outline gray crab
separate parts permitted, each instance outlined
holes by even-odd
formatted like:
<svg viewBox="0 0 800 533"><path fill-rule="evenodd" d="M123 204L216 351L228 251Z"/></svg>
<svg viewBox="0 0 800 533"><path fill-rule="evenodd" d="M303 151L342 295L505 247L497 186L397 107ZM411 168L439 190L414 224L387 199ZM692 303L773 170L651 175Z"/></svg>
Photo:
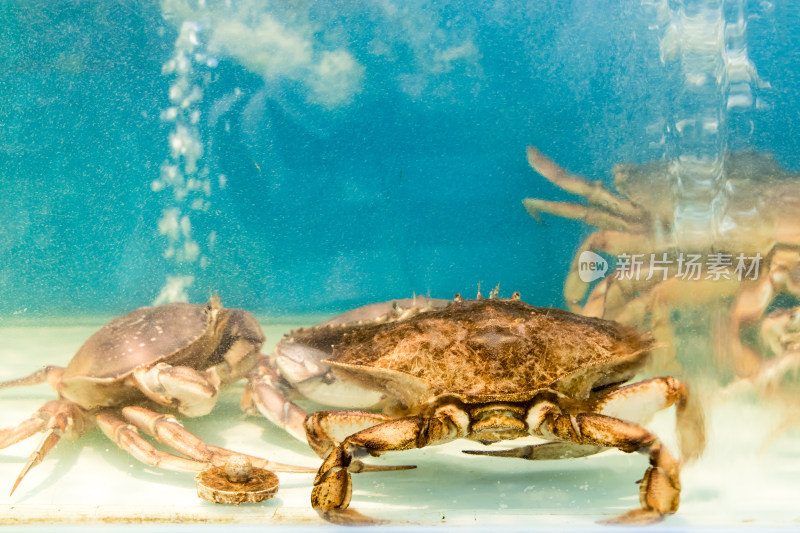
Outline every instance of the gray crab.
<svg viewBox="0 0 800 533"><path fill-rule="evenodd" d="M48 366L24 378L0 383L0 388L48 382L58 393L59 399L45 403L31 418L14 427L0 430L0 448L4 448L44 430L44 436L15 482L12 493L29 470L40 462L63 436L75 439L86 433L96 424L110 439L144 463L172 470L198 472L211 465L223 465L235 452L206 444L183 428L172 416L152 411L149 406L168 408L189 417L204 415L212 410L221 386L245 377L255 365L265 338L254 316L244 310L223 308L218 297L212 297L208 303L201 305L174 303L156 307L144 307L113 320L87 339L66 367ZM286 471L306 471L310 470L251 457L251 461L260 467ZM159 450L138 434L139 429L188 457L182 457Z"/></svg>
<svg viewBox="0 0 800 533"><path fill-rule="evenodd" d="M309 444L324 461L315 479L310 502L319 510L343 510L349 506L352 490L351 473L364 471L366 466L352 456L363 450L372 455L440 444L464 437L486 444L533 435L549 442L507 450L470 451L466 453L539 460L582 457L613 448L648 455L650 464L640 484L641 507L613 520L622 523L649 523L678 510L680 492L679 463L653 434L640 425L657 411L676 404L684 455L696 457L704 445L701 417L689 406L688 386L669 376L624 385L642 368L654 343L651 337L614 322L581 316L557 309L533 307L521 301L517 292L509 299L498 299L496 288L488 299L465 300L458 295L453 302L424 298L389 302L357 309L317 327L294 331L277 346L274 361L260 365L249 381L245 405L258 408L263 414ZM294 394L348 410L307 413L289 399Z"/></svg>

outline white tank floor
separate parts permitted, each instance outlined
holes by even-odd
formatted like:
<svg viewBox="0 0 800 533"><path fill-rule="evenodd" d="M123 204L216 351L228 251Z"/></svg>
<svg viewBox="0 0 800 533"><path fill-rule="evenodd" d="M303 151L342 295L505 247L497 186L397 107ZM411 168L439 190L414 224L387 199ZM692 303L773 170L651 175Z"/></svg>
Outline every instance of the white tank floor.
<svg viewBox="0 0 800 533"><path fill-rule="evenodd" d="M610 530L595 523L638 506L638 481L647 467L647 457L613 451L582 459L537 462L462 455L461 450L480 448L480 444L462 440L446 446L391 454L370 461L377 463L418 465L416 470L355 475L352 509L401 528L449 525L469 528ZM29 473L13 496L6 495L39 437L33 437L0 451L0 499L0 524L39 526L54 524L149 524L148 529L172 529L188 524L239 524L261 529L265 526L323 526L327 525L309 506L312 474L281 474L281 488L276 498L257 505L221 506L201 501L196 496L193 475L160 470L140 464L97 430L76 442L63 440L43 462ZM732 528L770 529L800 526L800 431L792 428L763 449L764 441L782 419L778 408L761 408L747 391L732 396L714 395L708 410L708 445L706 455L682 471L682 504L678 513L651 529ZM217 409L206 417L182 420L186 427L209 443L288 463L318 467L320 461L310 450L261 418L244 416L237 405L244 386L240 383L224 391ZM64 365L82 342L104 322L76 327L0 327L0 381L25 375L46 364ZM46 385L0 390L0 428L19 423L55 394ZM667 410L649 425L674 449L673 410ZM265 327L269 348L292 326L288 324ZM295 324L308 324L308 320L298 319Z"/></svg>

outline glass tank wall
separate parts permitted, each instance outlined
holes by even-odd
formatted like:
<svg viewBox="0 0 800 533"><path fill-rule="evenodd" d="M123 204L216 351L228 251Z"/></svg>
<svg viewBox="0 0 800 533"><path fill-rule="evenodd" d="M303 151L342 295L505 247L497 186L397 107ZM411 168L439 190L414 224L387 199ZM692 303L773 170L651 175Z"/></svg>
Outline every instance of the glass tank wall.
<svg viewBox="0 0 800 533"><path fill-rule="evenodd" d="M652 355L635 379L672 375L692 390L692 429L674 423L674 406L644 423L679 457L681 435L704 434L705 452L682 468L680 509L660 527L711 526L778 527L800 519L789 497L797 494L800 339L800 136L798 3L736 0L491 1L286 1L226 0L10 1L0 6L0 381L24 377L47 365L65 366L87 338L110 320L138 308L184 302L201 305L217 294L224 306L254 313L267 337L261 352L275 365L274 347L285 334L363 305L419 296L451 300L454 295L508 298L517 290L524 302L614 321L653 336ZM461 441L364 461L419 466L416 470L353 475L353 508L391 524L533 527L588 527L635 507L649 447L633 455L617 451L562 461L536 461L463 455L481 443ZM314 474L282 474L279 495L263 504L229 507L200 502L192 475L143 465L96 429L84 437L60 442L10 496L0 496L0 523L217 521L283 525L324 523L309 501ZM260 415L246 416L239 406L246 380L223 388L212 412L180 422L210 444L315 470L321 462L311 449ZM58 396L40 374L39 384L0 390L0 427L13 428ZM21 429L0 431L0 481L10 489L42 435L19 441ZM132 386L135 361L114 368L103 348L91 354L117 387ZM306 411L347 403L302 399L284 374L274 382ZM137 393L108 407L115 413L130 403L166 410ZM226 337L216 341L215 357L235 343ZM651 410L653 398L635 397L632 405ZM91 428L100 407L82 409ZM163 360L172 346L152 355L146 366ZM526 402L544 385L527 383ZM58 388L65 378L52 372L46 379ZM609 391L598 385L591 400ZM584 409L601 409L584 397Z"/></svg>

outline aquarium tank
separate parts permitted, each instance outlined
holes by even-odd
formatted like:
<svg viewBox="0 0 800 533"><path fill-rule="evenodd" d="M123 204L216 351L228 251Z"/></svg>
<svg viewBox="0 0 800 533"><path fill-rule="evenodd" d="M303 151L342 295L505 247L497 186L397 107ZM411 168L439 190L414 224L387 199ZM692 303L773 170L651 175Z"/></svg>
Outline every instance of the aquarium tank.
<svg viewBox="0 0 800 533"><path fill-rule="evenodd" d="M759 0L441 1L396 0L4 0L0 5L0 479L12 494L0 496L0 523L10 525L133 523L168 529L179 523L234 523L253 526L332 527L343 524L414 528L449 525L479 529L612 528L620 523L659 529L709 527L779 528L796 526L800 395L800 61L800 2ZM210 468L221 468L222 484L250 497L258 491L238 486L264 469L278 473L260 502L233 506L197 498ZM517 359L517 346L536 346Z"/></svg>

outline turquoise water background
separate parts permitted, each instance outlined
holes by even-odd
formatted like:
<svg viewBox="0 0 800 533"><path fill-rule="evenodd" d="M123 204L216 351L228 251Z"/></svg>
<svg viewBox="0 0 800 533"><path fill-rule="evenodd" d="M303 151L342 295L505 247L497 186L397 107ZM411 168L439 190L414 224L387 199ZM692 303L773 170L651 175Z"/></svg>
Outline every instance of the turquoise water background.
<svg viewBox="0 0 800 533"><path fill-rule="evenodd" d="M187 296L197 302L219 292L225 304L272 315L335 311L370 302L419 294L446 297L500 284L502 297L518 289L529 304L562 306L561 288L573 252L590 229L582 223L548 217L539 225L523 210L522 198L569 199L527 167L524 148L531 143L576 174L609 181L612 164L623 161L642 162L664 158L663 131L647 127L674 114L675 75L659 58L659 37L651 8L640 1L455 1L241 2L235 10L218 1L196 9L199 34L216 61L196 75L203 91L197 127L204 147L202 161L213 177L225 175L225 186L211 178L210 208L192 219L194 236L217 235L213 246L200 242L208 264L178 264L164 256L166 243L157 222L174 199L151 188L168 153L171 124L162 119L172 78L161 70L172 54L182 19L166 2L96 0L80 1L3 0L0 11L0 318L120 313L154 301L170 273L194 276ZM770 87L764 90L765 109L728 116L727 142L730 149L768 151L787 169L800 170L800 52L800 2L746 3L748 55ZM358 67L359 76L346 97L330 102L303 74L283 76L256 68L231 45L211 50L223 21L271 20L308 38L316 61L330 51L345 51Z"/></svg>

